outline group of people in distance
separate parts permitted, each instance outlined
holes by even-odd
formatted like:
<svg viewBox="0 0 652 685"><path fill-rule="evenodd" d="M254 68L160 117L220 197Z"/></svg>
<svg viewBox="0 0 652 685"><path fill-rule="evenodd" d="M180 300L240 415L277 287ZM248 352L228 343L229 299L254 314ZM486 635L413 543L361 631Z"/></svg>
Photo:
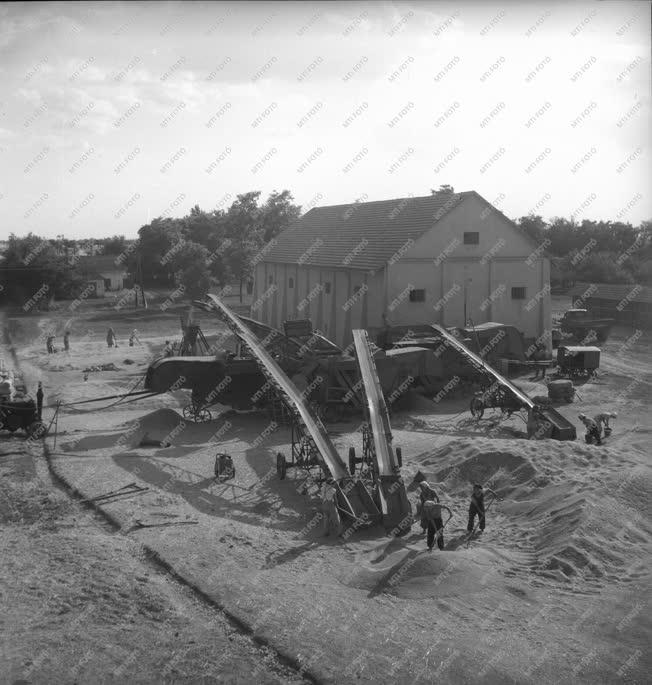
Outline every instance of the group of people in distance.
<svg viewBox="0 0 652 685"><path fill-rule="evenodd" d="M106 337L107 347L111 348L115 347L116 349L118 346L117 338L114 330L111 326L107 331ZM129 347L134 347L136 343L141 344L141 343L138 337L138 333L137 329L133 329L129 336L128 341Z"/></svg>
<svg viewBox="0 0 652 685"><path fill-rule="evenodd" d="M58 350L55 346L54 342L56 338L55 333L51 331L46 337L46 348L48 354L53 354L58 352ZM70 337L70 331L66 329L63 336L64 351L69 353Z"/></svg>
<svg viewBox="0 0 652 685"><path fill-rule="evenodd" d="M56 353L58 351L54 343L56 337L55 333L51 331L46 337L46 347L48 354ZM118 348L118 343L114 330L111 326L107 331L106 337L107 347L112 348ZM63 335L64 352L69 352L70 346L70 338L71 334L70 330L66 329ZM136 343L140 343L137 330L134 328L129 337L129 346L133 347ZM168 340L165 345L169 344Z"/></svg>

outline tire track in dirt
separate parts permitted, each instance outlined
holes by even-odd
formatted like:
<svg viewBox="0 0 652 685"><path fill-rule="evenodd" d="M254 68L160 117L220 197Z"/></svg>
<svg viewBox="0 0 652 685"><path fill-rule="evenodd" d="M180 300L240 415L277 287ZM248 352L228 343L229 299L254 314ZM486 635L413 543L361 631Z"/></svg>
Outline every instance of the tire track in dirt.
<svg viewBox="0 0 652 685"><path fill-rule="evenodd" d="M176 582L189 590L205 605L211 608L215 612L234 629L251 640L253 646L261 651L261 658L269 658L269 653L273 654L278 663L279 668L291 669L296 677L287 682L297 683L309 683L318 685L320 682L316 676L303 667L297 658L278 649L255 633L251 625L231 612L179 572L154 549L145 544L141 544L141 548L146 559ZM53 459L48 448L44 443L43 449L50 476L68 496L94 511L115 533L126 534L119 521L97 503L86 501L85 495L81 492L56 470Z"/></svg>

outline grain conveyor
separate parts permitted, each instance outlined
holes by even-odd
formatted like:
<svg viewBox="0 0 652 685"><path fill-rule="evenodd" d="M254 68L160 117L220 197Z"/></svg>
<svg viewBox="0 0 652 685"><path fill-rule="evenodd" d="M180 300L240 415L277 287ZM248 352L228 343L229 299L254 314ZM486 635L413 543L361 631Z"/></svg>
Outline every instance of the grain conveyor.
<svg viewBox="0 0 652 685"><path fill-rule="evenodd" d="M270 386L277 394L288 410L292 424L293 446L293 463L295 455L299 458L297 465L309 467L316 461L326 475L332 477L337 486L339 507L343 513L357 522L364 521L369 523L378 522L380 518L380 512L363 482L358 479L353 479L319 418L315 416L308 404L304 393L300 392L245 323L214 295L208 295L209 304L236 336L247 346L260 368ZM281 477L285 476L283 455L279 454L277 458L277 468Z"/></svg>
<svg viewBox="0 0 652 685"><path fill-rule="evenodd" d="M402 532L409 530L412 520L411 509L404 483L400 475L400 452L395 453L392 444L393 439L388 411L367 335L366 330L353 330L354 343L365 397L365 416L367 425L363 427L363 460L370 464L374 479L378 485L377 493L385 528L398 529Z"/></svg>
<svg viewBox="0 0 652 685"><path fill-rule="evenodd" d="M518 402L527 410L532 410L535 404L531 398L489 365L480 357L453 336L442 326L435 324L431 324L432 329L447 343L468 359L473 366L482 373L492 377L493 381L510 392ZM576 436L576 427L552 407L541 407L540 412L553 426L552 437L559 440L574 440Z"/></svg>

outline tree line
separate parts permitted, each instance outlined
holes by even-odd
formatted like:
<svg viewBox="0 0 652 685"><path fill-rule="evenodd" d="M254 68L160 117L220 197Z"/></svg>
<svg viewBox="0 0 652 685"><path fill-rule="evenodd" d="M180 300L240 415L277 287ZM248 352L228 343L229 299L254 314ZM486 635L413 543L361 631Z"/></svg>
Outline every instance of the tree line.
<svg viewBox="0 0 652 685"><path fill-rule="evenodd" d="M290 190L273 192L262 202L260 190L238 195L228 208L206 211L195 205L187 215L179 218L158 217L139 229L137 242L129 243L123 235L84 241L66 240L62 235L55 239L43 239L32 233L22 238L12 234L0 264L0 304L36 307L41 309L51 299L70 299L78 296L85 286L77 265L76 250L80 247L99 246L102 254L114 256L117 263L145 287L174 287L183 284L185 295L191 298L202 297L210 288L236 282L242 287L252 278L257 255L264 246L297 219L301 213L301 207L295 204ZM631 223L569 219L557 217L547 221L539 215L531 214L516 220L516 225L540 246L536 254L547 254L552 260L552 285L567 286L576 281L599 283L652 283L652 221L645 221L635 228ZM453 187L445 185L431 192L454 193ZM37 303L33 301L35 292L42 294Z"/></svg>
<svg viewBox="0 0 652 685"><path fill-rule="evenodd" d="M0 304L22 306L46 285L47 297L43 296L33 306L43 309L51 299L68 299L77 297L85 285L80 273L75 252L80 245L89 250L93 244L100 247L101 254L115 256L116 268L121 267L145 287L170 287L183 285L185 294L192 298L201 297L212 287L238 281L242 296L242 288L252 277L255 258L260 249L300 216L302 207L295 205L291 191L272 192L264 202L260 201L260 190L238 195L228 208L205 211L196 205L182 218L158 217L139 229L137 242L131 244L122 236L84 241L69 240L60 235L57 239L43 239L32 233L23 238L10 234L7 248L0 261Z"/></svg>
<svg viewBox="0 0 652 685"><path fill-rule="evenodd" d="M131 273L140 270L144 286L183 284L189 297L198 297L206 293L212 285L238 282L241 295L243 285L252 278L255 255L270 241L300 216L301 206L294 204L291 191L272 192L265 202L261 204L259 190L239 195L228 209L207 212L196 206L183 218L158 218L139 229L139 249L131 252L127 260Z"/></svg>
<svg viewBox="0 0 652 685"><path fill-rule="evenodd" d="M518 226L537 242L551 259L553 285L569 285L576 281L598 283L634 283L645 284L652 283L652 220L643 221L638 227L622 222L583 220L579 223L572 219L557 217L547 221L538 215L531 214L517 220Z"/></svg>

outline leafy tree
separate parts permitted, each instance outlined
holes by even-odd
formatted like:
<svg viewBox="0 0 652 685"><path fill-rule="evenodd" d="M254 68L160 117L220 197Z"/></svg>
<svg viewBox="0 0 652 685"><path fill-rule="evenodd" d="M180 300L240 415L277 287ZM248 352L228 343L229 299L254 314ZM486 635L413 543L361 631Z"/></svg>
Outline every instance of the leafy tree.
<svg viewBox="0 0 652 685"><path fill-rule="evenodd" d="M648 259L637 264L635 271L635 278L638 282L648 284L652 284L652 259Z"/></svg>
<svg viewBox="0 0 652 685"><path fill-rule="evenodd" d="M103 253L106 255L119 255L125 251L127 247L126 239L124 235L115 235L112 237L104 240Z"/></svg>
<svg viewBox="0 0 652 685"><path fill-rule="evenodd" d="M188 216L183 219L184 233L189 240L207 247L213 242L213 235L216 229L216 225L212 215L200 209L198 205L195 205Z"/></svg>
<svg viewBox="0 0 652 685"><path fill-rule="evenodd" d="M634 280L631 273L615 262L613 253L607 252L590 252L575 263L574 273L577 281L582 281L600 283L630 283ZM571 265L573 262L574 257L571 257Z"/></svg>
<svg viewBox="0 0 652 685"><path fill-rule="evenodd" d="M227 211L225 217L226 237L229 242L229 246L225 253L225 260L228 265L230 275L239 282L240 299L242 300L242 284L252 277L254 265L253 260L263 244L262 213L258 205L260 190L239 195Z"/></svg>
<svg viewBox="0 0 652 685"><path fill-rule="evenodd" d="M548 227L544 219L539 215L530 214L520 218L516 222L520 229L524 231L527 235L538 243L542 243L546 237L546 232Z"/></svg>
<svg viewBox="0 0 652 685"><path fill-rule="evenodd" d="M446 184L441 184L437 190L431 188L431 194L435 195L436 194L440 194L451 195L455 193L453 186Z"/></svg>
<svg viewBox="0 0 652 685"><path fill-rule="evenodd" d="M31 232L24 238L19 238L13 234L9 236L9 244L0 264L0 278L3 300L11 304L23 306L38 292L42 292L41 296L33 306L40 309L45 309L52 297L65 298L72 296L80 284L80 280L64 255L60 255L50 241L42 239Z"/></svg>
<svg viewBox="0 0 652 685"><path fill-rule="evenodd" d="M139 244L137 257L141 263L144 282L149 285L162 285L169 284L172 279L171 261L174 255L174 251L184 240L183 224L181 220L168 218L156 218L149 224L142 227L139 231ZM131 269L136 255L130 261Z"/></svg>
<svg viewBox="0 0 652 685"><path fill-rule="evenodd" d="M200 244L190 241L184 241L176 251L171 259L171 267L173 271L176 283L181 284L185 287L185 295L192 299L201 298L209 291L211 283L210 273L208 267L208 250Z"/></svg>
<svg viewBox="0 0 652 685"><path fill-rule="evenodd" d="M261 207L261 216L260 220L262 235L262 243L265 244L284 230L298 219L301 213L301 206L297 205L293 203L293 196L289 190L284 190L281 192L273 191L270 195L265 204Z"/></svg>

